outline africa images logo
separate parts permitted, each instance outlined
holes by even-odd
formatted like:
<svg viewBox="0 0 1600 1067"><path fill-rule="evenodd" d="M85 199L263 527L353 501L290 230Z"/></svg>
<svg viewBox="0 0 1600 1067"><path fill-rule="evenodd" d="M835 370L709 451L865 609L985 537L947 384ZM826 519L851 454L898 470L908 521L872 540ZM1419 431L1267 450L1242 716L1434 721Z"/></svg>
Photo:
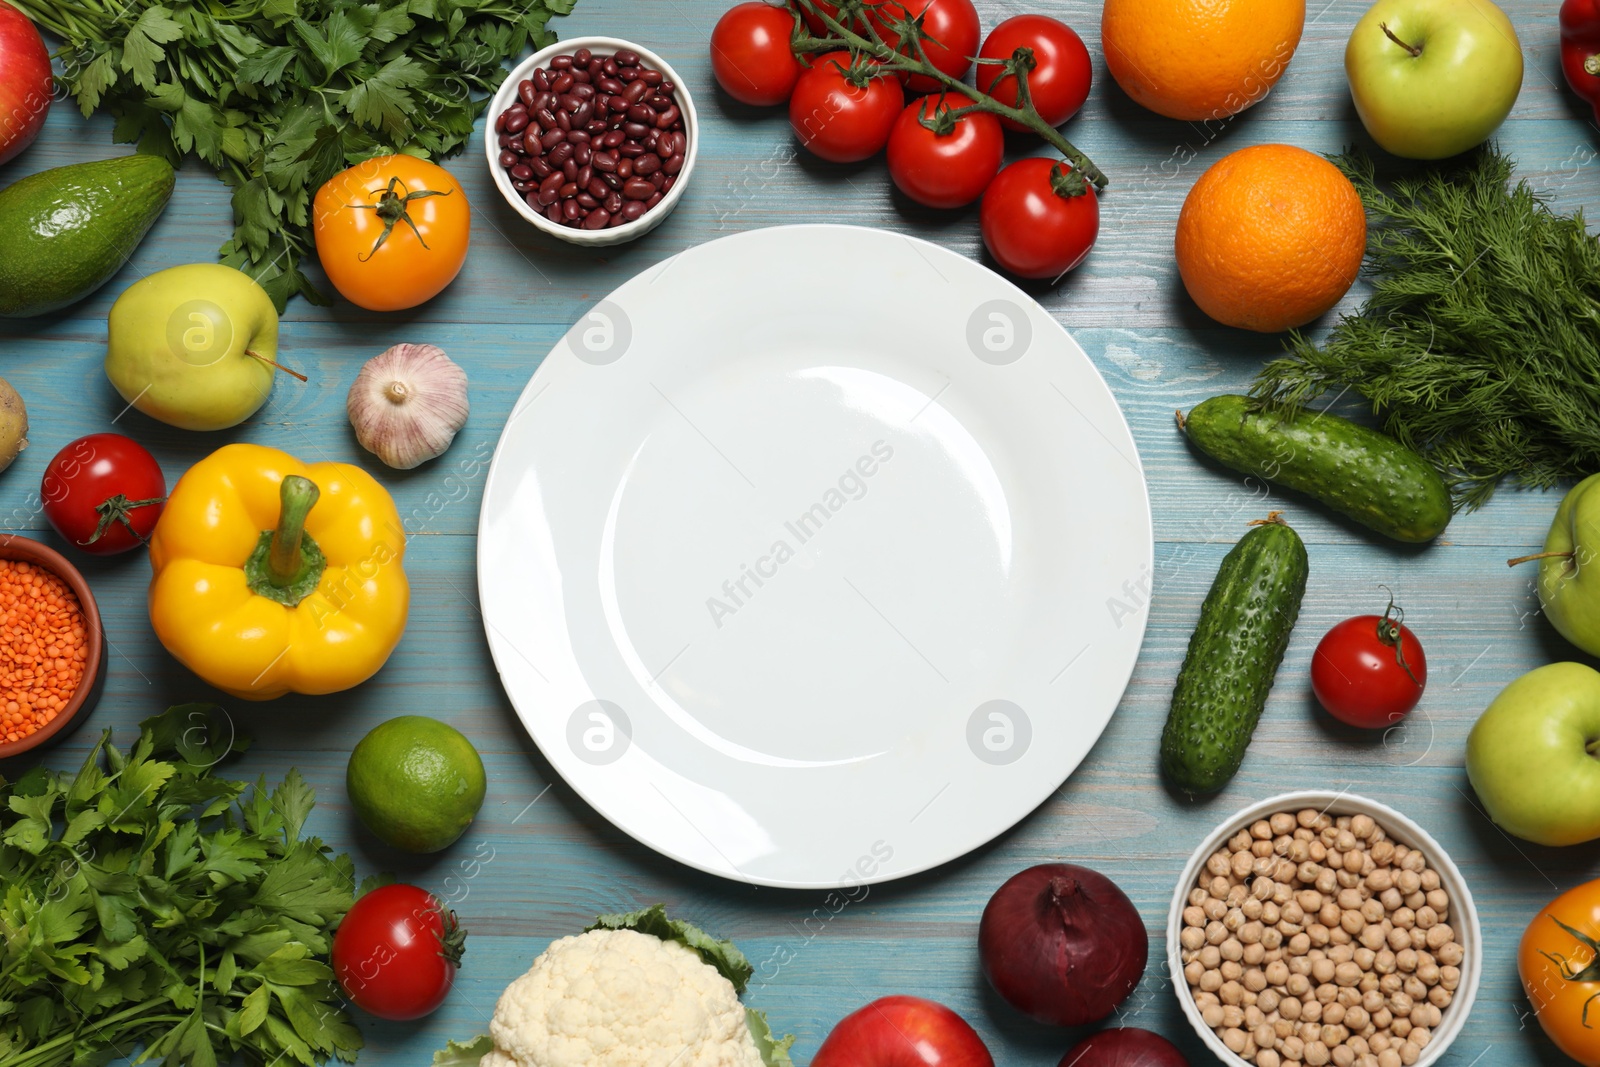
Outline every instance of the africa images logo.
<svg viewBox="0 0 1600 1067"><path fill-rule="evenodd" d="M868 493L868 483L894 455L894 450L886 441L878 440L871 445L870 454L862 455L838 477L836 485L829 487L816 502L782 525L785 533L774 541L765 554L757 558L753 565L741 564L739 574L723 582L719 595L706 598L706 608L715 627L719 630L727 617L738 613L768 581L776 576L780 567L796 556L796 547L812 540L828 522L851 502L862 499Z"/></svg>

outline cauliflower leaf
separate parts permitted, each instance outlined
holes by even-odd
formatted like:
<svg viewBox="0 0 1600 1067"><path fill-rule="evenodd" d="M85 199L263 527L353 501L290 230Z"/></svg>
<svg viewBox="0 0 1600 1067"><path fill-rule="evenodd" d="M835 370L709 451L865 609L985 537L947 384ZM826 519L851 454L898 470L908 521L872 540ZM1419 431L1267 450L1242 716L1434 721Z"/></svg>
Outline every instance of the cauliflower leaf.
<svg viewBox="0 0 1600 1067"><path fill-rule="evenodd" d="M629 913L601 915L584 931L628 929L654 936L664 941L675 941L697 953L706 964L712 967L731 983L738 994L743 994L755 969L746 956L730 941L717 939L690 923L668 918L664 905L658 903L646 909Z"/></svg>
<svg viewBox="0 0 1600 1067"><path fill-rule="evenodd" d="M433 1059L433 1067L478 1067L479 1061L494 1049L491 1037L486 1034L481 1034L466 1042L449 1041L446 1048L435 1052Z"/></svg>
<svg viewBox="0 0 1600 1067"><path fill-rule="evenodd" d="M773 1035L765 1013L753 1008L745 1007L747 1023L752 1038L763 1061L769 1067L794 1067L789 1051L796 1039L792 1034L779 1039Z"/></svg>

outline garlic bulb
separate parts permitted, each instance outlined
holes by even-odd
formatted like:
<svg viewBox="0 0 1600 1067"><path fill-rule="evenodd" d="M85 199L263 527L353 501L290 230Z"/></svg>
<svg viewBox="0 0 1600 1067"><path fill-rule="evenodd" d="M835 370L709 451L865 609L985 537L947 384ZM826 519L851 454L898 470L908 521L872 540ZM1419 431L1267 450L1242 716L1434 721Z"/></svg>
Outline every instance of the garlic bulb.
<svg viewBox="0 0 1600 1067"><path fill-rule="evenodd" d="M347 413L360 444L389 466L398 469L410 469L445 452L468 417L467 374L438 347L425 344L398 344L368 361L358 374L347 396Z"/></svg>

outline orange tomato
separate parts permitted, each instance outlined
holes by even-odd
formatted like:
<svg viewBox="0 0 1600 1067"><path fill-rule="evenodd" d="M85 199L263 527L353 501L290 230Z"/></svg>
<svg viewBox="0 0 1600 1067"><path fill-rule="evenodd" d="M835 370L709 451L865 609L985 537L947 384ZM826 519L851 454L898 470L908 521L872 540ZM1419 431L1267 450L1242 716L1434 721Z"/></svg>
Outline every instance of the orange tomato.
<svg viewBox="0 0 1600 1067"><path fill-rule="evenodd" d="M434 297L452 282L462 267L468 249L471 212L465 193L447 171L432 162L398 153L369 159L337 174L319 189L313 203L313 229L319 260L330 281L349 301L368 310L389 311L414 307Z"/></svg>
<svg viewBox="0 0 1600 1067"><path fill-rule="evenodd" d="M1518 954L1518 972L1541 1027L1563 1053L1586 1067L1600 1067L1600 879L1575 888L1552 901L1535 916L1522 937Z"/></svg>

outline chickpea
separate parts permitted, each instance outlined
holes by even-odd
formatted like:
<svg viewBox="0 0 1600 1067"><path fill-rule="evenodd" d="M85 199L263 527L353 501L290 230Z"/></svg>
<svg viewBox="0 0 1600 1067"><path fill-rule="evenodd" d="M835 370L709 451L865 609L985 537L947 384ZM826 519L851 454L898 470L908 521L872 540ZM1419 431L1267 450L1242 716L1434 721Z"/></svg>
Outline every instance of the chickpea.
<svg viewBox="0 0 1600 1067"><path fill-rule="evenodd" d="M1394 1020L1393 1015L1386 1006L1372 1015L1369 1025L1380 1031L1388 1030L1392 1025Z"/></svg>
<svg viewBox="0 0 1600 1067"><path fill-rule="evenodd" d="M1243 878L1250 874L1253 857L1247 852L1235 852L1232 856L1230 862L1231 873L1236 878Z"/></svg>
<svg viewBox="0 0 1600 1067"><path fill-rule="evenodd" d="M1371 891L1376 894L1393 887L1393 874L1387 867L1377 866L1365 879L1366 884Z"/></svg>
<svg viewBox="0 0 1600 1067"><path fill-rule="evenodd" d="M1300 827L1305 828L1311 828L1316 826L1320 813L1314 809L1306 808L1296 813L1296 819Z"/></svg>
<svg viewBox="0 0 1600 1067"><path fill-rule="evenodd" d="M1426 906L1426 894L1419 888L1416 892L1406 895L1404 899L1405 905L1415 911Z"/></svg>
<svg viewBox="0 0 1600 1067"><path fill-rule="evenodd" d="M1278 1053L1270 1047L1258 1051L1255 1062L1257 1067L1281 1067L1281 1060ZM1258 1040L1258 1045L1262 1044Z"/></svg>
<svg viewBox="0 0 1600 1067"><path fill-rule="evenodd" d="M1223 1008L1219 1005L1207 1005L1201 1009L1202 1018L1207 1027L1214 1029L1220 1026L1223 1018Z"/></svg>
<svg viewBox="0 0 1600 1067"><path fill-rule="evenodd" d="M1225 903L1220 899L1208 895L1207 899L1203 905L1206 921L1219 921L1225 916L1228 909Z"/></svg>
<svg viewBox="0 0 1600 1067"><path fill-rule="evenodd" d="M1220 965L1221 959L1220 950L1214 945L1206 945L1200 952L1197 958L1208 969L1215 969Z"/></svg>
<svg viewBox="0 0 1600 1067"><path fill-rule="evenodd" d="M1226 1028L1221 1035L1224 1044L1231 1051L1237 1054L1243 1052L1246 1044L1246 1034L1238 1028Z"/></svg>
<svg viewBox="0 0 1600 1067"><path fill-rule="evenodd" d="M1297 1036L1292 1035L1283 1039L1282 1045L1280 1050L1285 1058L1297 1062L1301 1061L1303 1057L1304 1043L1302 1039Z"/></svg>
<svg viewBox="0 0 1600 1067"><path fill-rule="evenodd" d="M1294 815L1280 812L1272 815L1268 821L1271 831L1275 836L1291 834L1296 827L1296 820Z"/></svg>
<svg viewBox="0 0 1600 1067"><path fill-rule="evenodd" d="M1388 949L1382 949L1375 954L1372 970L1380 976L1394 972L1398 966L1397 955Z"/></svg>
<svg viewBox="0 0 1600 1067"><path fill-rule="evenodd" d="M1408 932L1415 924L1416 917L1414 911L1409 906L1401 906L1392 913L1390 920L1394 927Z"/></svg>
<svg viewBox="0 0 1600 1067"><path fill-rule="evenodd" d="M1359 1005L1347 1009L1343 1019L1344 1025L1353 1031L1358 1031L1364 1028L1370 1020L1369 1013Z"/></svg>
<svg viewBox="0 0 1600 1067"><path fill-rule="evenodd" d="M1378 839L1371 842L1370 851L1375 863L1384 866L1389 865L1393 859L1395 851L1395 846L1393 842L1386 839ZM1374 839L1378 835L1374 834Z"/></svg>
<svg viewBox="0 0 1600 1067"><path fill-rule="evenodd" d="M1270 1016L1276 1013L1280 1003L1280 997L1278 992L1271 987L1259 993L1256 1007L1261 1011ZM1269 982L1271 982L1271 977L1269 973Z"/></svg>
<svg viewBox="0 0 1600 1067"><path fill-rule="evenodd" d="M1254 886L1252 886L1252 895L1239 907L1246 922L1260 920L1263 907L1262 900L1256 895ZM1270 897L1270 892L1266 895Z"/></svg>
<svg viewBox="0 0 1600 1067"><path fill-rule="evenodd" d="M1404 897L1398 888L1392 886L1380 893L1378 898L1388 912L1393 912L1399 909L1403 904Z"/></svg>
<svg viewBox="0 0 1600 1067"><path fill-rule="evenodd" d="M1306 932L1310 939L1312 945L1318 947L1325 947L1330 941L1330 932L1327 926L1318 922L1309 925Z"/></svg>
<svg viewBox="0 0 1600 1067"><path fill-rule="evenodd" d="M1323 1006L1321 1000L1312 999L1308 1001L1302 1001L1301 1018L1312 1023L1317 1023L1320 1019Z"/></svg>
<svg viewBox="0 0 1600 1067"><path fill-rule="evenodd" d="M1380 900L1369 898L1360 903L1359 910L1366 922L1374 924L1380 923L1385 919L1386 911Z"/></svg>
<svg viewBox="0 0 1600 1067"><path fill-rule="evenodd" d="M1242 1026L1244 1019L1244 1012L1240 1006L1223 1004L1223 1018L1222 1027L1227 1028L1237 1028Z"/></svg>
<svg viewBox="0 0 1600 1067"><path fill-rule="evenodd" d="M1245 989L1236 981L1224 981L1218 991L1219 998L1225 1006L1232 1005L1236 1006L1240 1004Z"/></svg>
<svg viewBox="0 0 1600 1067"><path fill-rule="evenodd" d="M1317 889L1325 895L1335 892L1339 884L1333 868L1324 866L1318 875L1314 884Z"/></svg>
<svg viewBox="0 0 1600 1067"><path fill-rule="evenodd" d="M1231 854L1224 850L1219 850L1208 857L1205 866L1207 872L1214 876L1228 874L1231 869Z"/></svg>
<svg viewBox="0 0 1600 1067"><path fill-rule="evenodd" d="M1332 1060L1336 1067L1353 1067L1356 1058L1355 1054L1348 1045L1341 1044L1332 1049Z"/></svg>
<svg viewBox="0 0 1600 1067"><path fill-rule="evenodd" d="M1352 961L1339 963L1335 969L1334 980L1339 986L1353 987L1359 982L1363 972L1362 968Z"/></svg>
<svg viewBox="0 0 1600 1067"><path fill-rule="evenodd" d="M1417 928L1424 930L1429 930L1438 925L1439 919L1436 911L1425 903L1415 912Z"/></svg>
<svg viewBox="0 0 1600 1067"><path fill-rule="evenodd" d="M1440 985L1432 988L1429 992L1427 998L1431 1006L1441 1010L1449 1005L1452 998L1451 991Z"/></svg>
<svg viewBox="0 0 1600 1067"><path fill-rule="evenodd" d="M1311 967L1313 961L1309 955L1291 957L1288 961L1288 967L1292 974L1300 976L1309 976Z"/></svg>
<svg viewBox="0 0 1600 1067"><path fill-rule="evenodd" d="M1336 964L1325 957L1317 960L1313 963L1311 975L1319 984L1332 981L1336 972Z"/></svg>
<svg viewBox="0 0 1600 1067"><path fill-rule="evenodd" d="M1291 842L1288 850L1285 854L1285 859L1297 864L1308 861L1310 856L1309 844L1306 840L1297 838Z"/></svg>
<svg viewBox="0 0 1600 1067"><path fill-rule="evenodd" d="M1304 1052L1304 1062L1313 1067L1322 1067L1331 1061L1331 1053L1327 1046L1320 1040L1315 1040L1306 1045Z"/></svg>
<svg viewBox="0 0 1600 1067"><path fill-rule="evenodd" d="M1219 968L1220 973L1222 974L1225 981L1235 981L1241 978L1243 974L1243 968L1240 961L1236 961L1224 959Z"/></svg>
<svg viewBox="0 0 1600 1067"><path fill-rule="evenodd" d="M1203 930L1193 926L1186 926L1180 934L1180 945L1187 951L1198 951L1205 943L1205 934Z"/></svg>
<svg viewBox="0 0 1600 1067"><path fill-rule="evenodd" d="M1383 948L1387 944L1388 928L1388 923L1373 923L1369 923L1361 933L1358 939L1363 947L1373 952Z"/></svg>
<svg viewBox="0 0 1600 1067"><path fill-rule="evenodd" d="M1231 884L1228 878L1222 875L1216 875L1208 884L1208 890L1212 897L1220 902L1227 894Z"/></svg>
<svg viewBox="0 0 1600 1067"><path fill-rule="evenodd" d="M1437 950L1454 941L1454 930L1447 924L1440 923L1427 930L1427 943L1430 949Z"/></svg>
<svg viewBox="0 0 1600 1067"><path fill-rule="evenodd" d="M1275 928L1267 928L1262 931L1260 943L1265 951L1277 950L1283 943L1283 933Z"/></svg>
<svg viewBox="0 0 1600 1067"><path fill-rule="evenodd" d="M1386 1048L1382 1052L1378 1053L1377 1062L1378 1067L1403 1067L1401 1059L1398 1052L1392 1049Z"/></svg>
<svg viewBox="0 0 1600 1067"><path fill-rule="evenodd" d="M1363 974L1370 973L1376 960L1376 953L1369 949L1363 947L1356 950L1353 955L1353 960Z"/></svg>
<svg viewBox="0 0 1600 1067"><path fill-rule="evenodd" d="M1291 997L1281 1001L1279 1011L1282 1018L1292 1022L1299 1019L1304 1006L1301 1000Z"/></svg>
<svg viewBox="0 0 1600 1067"><path fill-rule="evenodd" d="M1391 926L1386 936L1386 943L1391 950L1397 952L1410 946L1409 931Z"/></svg>
<svg viewBox="0 0 1600 1067"><path fill-rule="evenodd" d="M1464 956L1464 951L1459 943L1451 943L1440 947L1436 953L1439 963L1443 966L1459 966Z"/></svg>
<svg viewBox="0 0 1600 1067"><path fill-rule="evenodd" d="M1261 943L1245 944L1242 962L1247 966L1255 967L1261 965L1264 961L1266 950Z"/></svg>
<svg viewBox="0 0 1600 1067"><path fill-rule="evenodd" d="M1203 972L1198 985L1204 991L1214 993L1218 992L1224 984L1219 970L1211 969Z"/></svg>
<svg viewBox="0 0 1600 1067"><path fill-rule="evenodd" d="M1287 858L1280 858L1275 863L1271 873L1272 879L1278 883L1291 883L1295 878L1298 863Z"/></svg>
<svg viewBox="0 0 1600 1067"><path fill-rule="evenodd" d="M1413 1043L1409 1041L1401 1045L1398 1051L1401 1059L1401 1063L1407 1067L1416 1063L1418 1058L1420 1057L1421 1049Z"/></svg>
<svg viewBox="0 0 1600 1067"><path fill-rule="evenodd" d="M1419 891L1421 884L1420 875L1409 869L1402 869L1396 876L1394 882L1395 886L1404 896Z"/></svg>
<svg viewBox="0 0 1600 1067"><path fill-rule="evenodd" d="M1403 977L1397 974L1383 976L1380 980L1379 991L1387 997L1403 991Z"/></svg>
<svg viewBox="0 0 1600 1067"><path fill-rule="evenodd" d="M1268 984L1266 977L1263 971L1257 968L1250 968L1243 973L1242 983L1246 989L1253 992L1259 993L1265 990Z"/></svg>
<svg viewBox="0 0 1600 1067"><path fill-rule="evenodd" d="M1359 910L1347 910L1340 915L1339 925L1344 932L1352 936L1358 935L1363 932L1367 922Z"/></svg>
<svg viewBox="0 0 1600 1067"><path fill-rule="evenodd" d="M1300 882L1308 884L1314 883L1322 870L1320 864L1308 858L1297 866L1296 876ZM1302 906L1310 909L1302 899Z"/></svg>

